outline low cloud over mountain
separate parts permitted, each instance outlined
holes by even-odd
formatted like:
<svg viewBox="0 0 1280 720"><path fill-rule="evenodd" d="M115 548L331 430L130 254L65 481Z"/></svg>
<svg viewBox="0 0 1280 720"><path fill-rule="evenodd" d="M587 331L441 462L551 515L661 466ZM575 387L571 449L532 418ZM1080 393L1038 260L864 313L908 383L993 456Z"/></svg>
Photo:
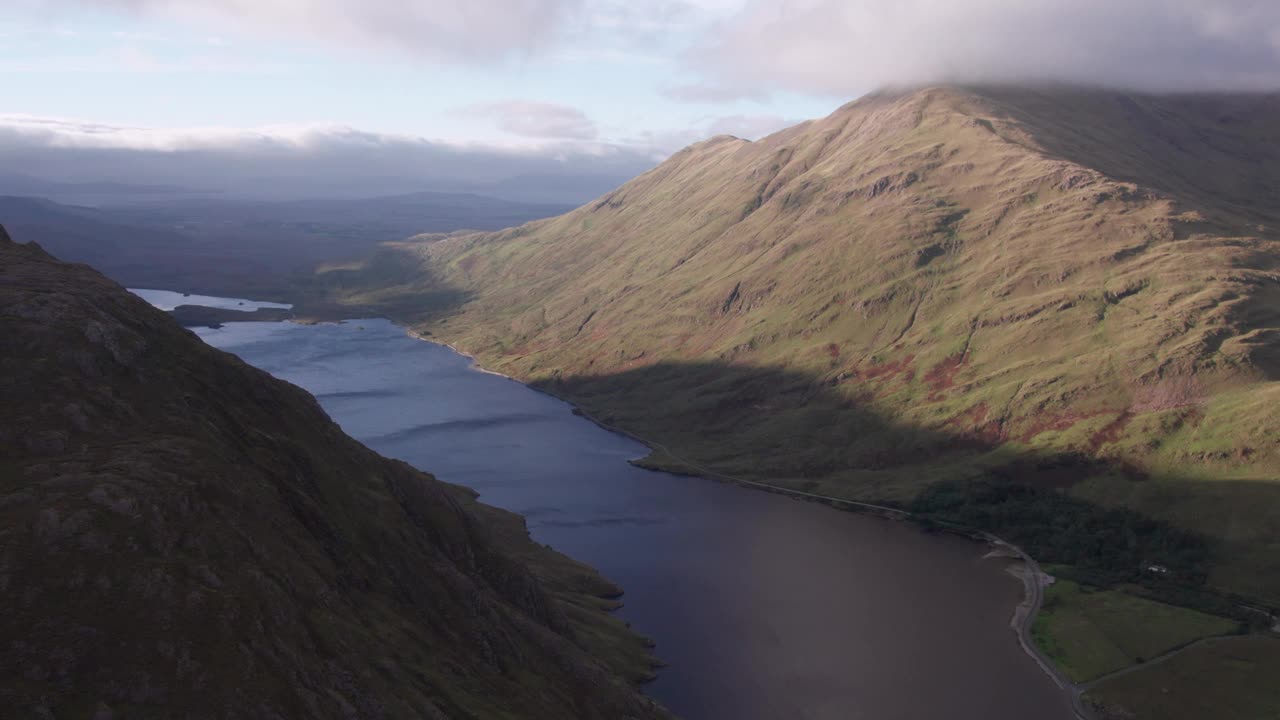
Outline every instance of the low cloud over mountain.
<svg viewBox="0 0 1280 720"><path fill-rule="evenodd" d="M654 148L569 140L589 126L538 124L537 113L508 118L531 136L543 132L543 143L514 147L449 143L412 136L372 133L339 126L279 126L256 129L217 128L155 129L25 116L0 116L0 162L11 171L29 172L47 180L70 182L125 181L134 184L174 185L234 195L262 197L361 196L429 189L490 192L513 198L558 202L581 202L603 193L655 164L662 154ZM536 182L522 183L522 178L536 178Z"/></svg>
<svg viewBox="0 0 1280 720"><path fill-rule="evenodd" d="M785 3L754 1L715 28L688 57L725 96L767 88L850 96L885 85L961 81L1054 81L1150 90L1244 90L1280 88L1280 4L1270 0L1122 0L905 0L889 3L872 0L801 0Z"/></svg>
<svg viewBox="0 0 1280 720"><path fill-rule="evenodd" d="M268 69L277 60L291 75L253 78L211 71L160 41L141 42L125 66L142 65L151 94L173 93L185 77L212 88L187 98L195 109L168 121L173 126L213 121L241 126L160 129L0 115L0 163L54 180L175 184L261 197L444 190L494 191L514 199L579 203L609 190L686 144L723 132L753 139L881 87L946 82L1059 82L1161 91L1280 89L1280 4L1270 0L952 0L788 0L664 0L639 6L619 0L363 0L16 0L4 10L12 17L141 19L138 25L160 34L198 27L231 28L239 43L254 35L271 49L247 64ZM76 86L85 73L58 75L99 60L39 54L29 38L7 65L29 112L50 116L76 107L89 89ZM95 117L128 118L153 95L137 95L138 75L116 71L101 81L119 107ZM362 77L410 78L412 90L390 95ZM244 129L279 119L339 118L342 124L306 124ZM230 119L220 113L239 92L253 98ZM490 75L518 69L520 83L495 82ZM401 135L351 129L360 125L404 130ZM337 47L327 66L316 58Z"/></svg>
<svg viewBox="0 0 1280 720"><path fill-rule="evenodd" d="M71 6L113 9L154 16L211 22L264 34L380 50L392 50L447 63L491 64L603 40L613 46L652 46L673 33L685 35L684 70L692 76L671 78L671 96L713 101L757 97L770 89L854 96L884 85L950 81L1063 81L1151 90L1275 88L1280 82L1280 4L1269 0L1073 0L907 0L891 3L870 0L666 0L636 6L616 0L471 0L464 4L435 0L16 0L20 4L51 14Z"/></svg>

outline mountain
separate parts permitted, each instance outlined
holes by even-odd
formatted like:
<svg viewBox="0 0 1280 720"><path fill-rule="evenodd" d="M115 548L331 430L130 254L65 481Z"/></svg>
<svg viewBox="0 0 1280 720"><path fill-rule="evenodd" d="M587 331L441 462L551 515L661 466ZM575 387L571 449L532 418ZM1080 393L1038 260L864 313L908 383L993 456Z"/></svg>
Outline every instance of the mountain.
<svg viewBox="0 0 1280 720"><path fill-rule="evenodd" d="M496 230L536 219L558 215L573 208L565 204L516 202L478 194L437 192L419 192L407 194L348 199L344 198L309 199L271 202L204 198L200 199L107 205L102 209L141 224L175 226L190 229L219 225L317 226L333 233L345 231L353 235L363 231L366 246L428 232L448 232L462 229Z"/></svg>
<svg viewBox="0 0 1280 720"><path fill-rule="evenodd" d="M59 262L35 245L18 245L0 231L0 564L5 611L0 619L0 707L23 717L656 718L667 716L633 687L652 667L644 641L607 613L619 591L590 569L531 541L520 517L475 502L473 493L376 454L342 433L310 395L201 342L162 313L87 267Z"/></svg>
<svg viewBox="0 0 1280 720"><path fill-rule="evenodd" d="M36 197L1 196L0 201L0 219L17 240L24 241L40 238L53 252L102 269L120 282L137 287L162 286L174 278L177 269L189 264L201 252L190 238L168 227L144 227L96 208L67 205Z"/></svg>
<svg viewBox="0 0 1280 720"><path fill-rule="evenodd" d="M470 188L472 192L519 202L536 203L561 203L571 200L574 204L585 202L619 186L631 179L635 173L624 174L615 171L611 173L581 174L523 174L490 182L472 184Z"/></svg>
<svg viewBox="0 0 1280 720"><path fill-rule="evenodd" d="M177 195L154 201L84 207L28 197L0 197L0 218L18 241L35 239L56 255L71 261L88 263L119 282L131 286L239 296L282 298L288 294L290 279L321 264L361 257L383 242L422 233L496 229L562 213L568 206L521 203L462 193L417 193L388 197L260 202L219 198L190 198Z"/></svg>
<svg viewBox="0 0 1280 720"><path fill-rule="evenodd" d="M0 195L13 196L42 197L64 204L94 206L100 204L162 200L170 201L217 194L216 191L202 190L172 185L148 185L103 181L65 182L49 180L18 173L0 171Z"/></svg>
<svg viewBox="0 0 1280 720"><path fill-rule="evenodd" d="M1077 88L934 87L872 95L754 143L723 135L687 148L623 187L566 215L495 233L472 233L389 245L362 264L321 275L326 301L346 303L350 312L387 314L477 356L485 366L527 380L575 402L591 415L654 442L653 466L723 475L834 496L894 504L1007 534L1047 561L1085 567L1094 579L1157 584L1144 567L1169 566L1178 584L1280 607L1280 341L1280 95L1147 95Z"/></svg>

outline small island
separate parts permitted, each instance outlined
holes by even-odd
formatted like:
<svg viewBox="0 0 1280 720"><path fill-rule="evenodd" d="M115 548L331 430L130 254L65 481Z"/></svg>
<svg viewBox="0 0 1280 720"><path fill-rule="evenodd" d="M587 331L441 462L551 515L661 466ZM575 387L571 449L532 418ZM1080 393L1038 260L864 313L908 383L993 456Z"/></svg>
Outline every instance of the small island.
<svg viewBox="0 0 1280 720"><path fill-rule="evenodd" d="M291 310L282 308L258 308L253 311L249 311L194 305L180 305L169 312L183 327L201 327L218 328L227 322L277 322L290 319L294 316Z"/></svg>

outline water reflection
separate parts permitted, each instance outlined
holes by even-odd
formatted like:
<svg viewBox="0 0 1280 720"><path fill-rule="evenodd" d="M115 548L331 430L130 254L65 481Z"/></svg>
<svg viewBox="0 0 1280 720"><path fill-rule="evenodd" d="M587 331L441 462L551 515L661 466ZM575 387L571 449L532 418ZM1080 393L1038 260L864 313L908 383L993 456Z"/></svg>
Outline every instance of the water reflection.
<svg viewBox="0 0 1280 720"><path fill-rule="evenodd" d="M696 720L852 719L1069 720L1068 700L1018 648L1008 621L1022 589L995 560L983 560L984 548L958 539L928 535L908 526L723 484L641 470L624 462L645 453L644 447L571 414L569 406L514 382L471 369L469 360L440 346L414 340L384 320L368 320L308 327L284 323L239 323L198 331L208 341L316 394L326 409L347 431L379 451L480 491L482 500L525 514L534 537L597 567L627 590L622 616L657 641L658 655L670 665L647 690L685 718Z"/></svg>

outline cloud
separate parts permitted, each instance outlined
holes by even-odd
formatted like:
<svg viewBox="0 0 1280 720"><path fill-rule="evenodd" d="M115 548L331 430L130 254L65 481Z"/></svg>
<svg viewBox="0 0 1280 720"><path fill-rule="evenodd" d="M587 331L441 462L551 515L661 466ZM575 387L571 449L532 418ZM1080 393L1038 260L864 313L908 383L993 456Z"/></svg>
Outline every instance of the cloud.
<svg viewBox="0 0 1280 720"><path fill-rule="evenodd" d="M18 5L46 15L68 11L69 6L130 12L206 24L210 22L271 35L291 35L306 39L394 50L442 61L490 62L532 54L554 43L569 23L580 14L586 0L329 0L15 0Z"/></svg>
<svg viewBox="0 0 1280 720"><path fill-rule="evenodd" d="M139 185L173 185L252 198L339 196L367 196L429 190L494 192L507 197L560 202L584 202L652 167L659 156L653 148L581 141L550 141L533 146L513 147L452 143L413 136L373 133L336 125L285 125L250 129L218 127L166 129L135 127L25 115L0 115L0 168L25 170L46 180L62 182L121 182Z"/></svg>
<svg viewBox="0 0 1280 720"><path fill-rule="evenodd" d="M669 47L703 31L708 25L740 7L744 0L467 0L159 0L3 0L5 4L46 19L75 14L86 9L122 13L253 32L265 36L300 39L347 48L396 52L442 62L491 63L543 54L574 58L607 58L642 64L664 63L674 57Z"/></svg>
<svg viewBox="0 0 1280 720"><path fill-rule="evenodd" d="M1060 81L1152 90L1273 89L1280 87L1280 2L1269 0L902 0L798 0L788 3L757 0L719 25L690 52L689 61L705 75L706 82L728 96L743 91L784 90L851 97L881 86L950 81Z"/></svg>
<svg viewBox="0 0 1280 720"><path fill-rule="evenodd" d="M460 110L462 114L492 119L499 129L511 134L524 137L537 138L592 140L598 136L598 127L582 110L565 105L521 100L502 101L472 105Z"/></svg>
<svg viewBox="0 0 1280 720"><path fill-rule="evenodd" d="M45 17L92 9L176 19L211 29L230 28L339 46L397 52L446 63L493 63L539 55L558 61L682 65L687 72L662 93L670 100L713 103L768 99L779 90L848 98L882 86L929 82L1054 80L1158 90L1273 88L1280 84L1280 2L1273 0L820 0L478 0L28 0L5 1Z"/></svg>

